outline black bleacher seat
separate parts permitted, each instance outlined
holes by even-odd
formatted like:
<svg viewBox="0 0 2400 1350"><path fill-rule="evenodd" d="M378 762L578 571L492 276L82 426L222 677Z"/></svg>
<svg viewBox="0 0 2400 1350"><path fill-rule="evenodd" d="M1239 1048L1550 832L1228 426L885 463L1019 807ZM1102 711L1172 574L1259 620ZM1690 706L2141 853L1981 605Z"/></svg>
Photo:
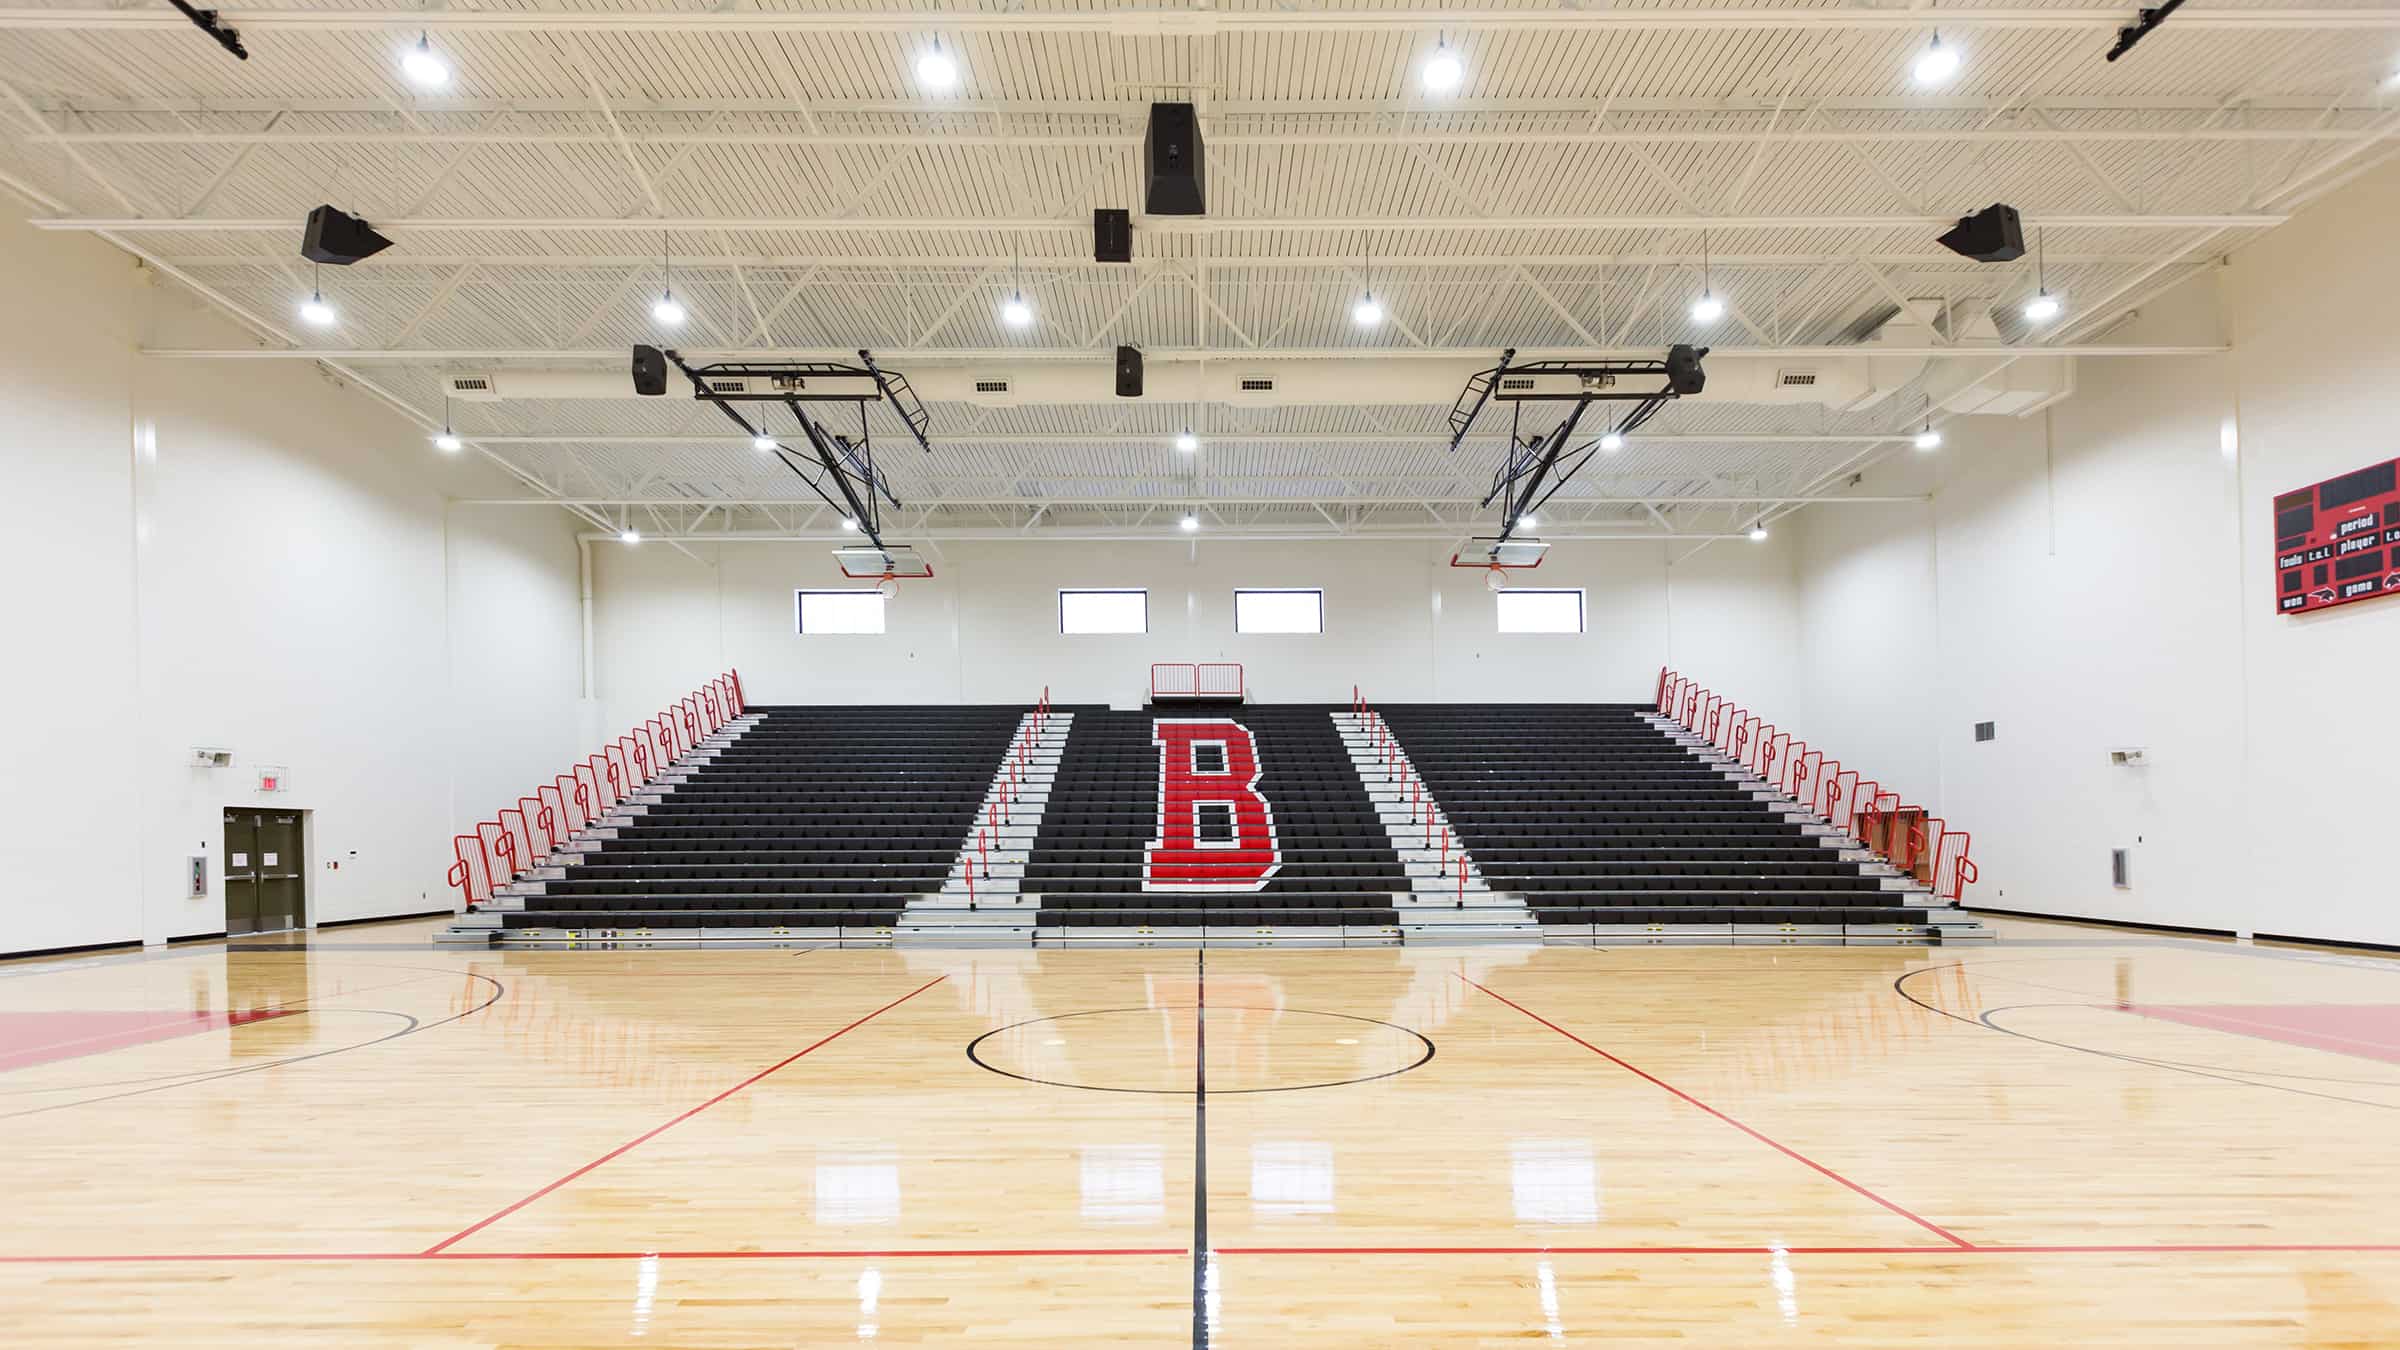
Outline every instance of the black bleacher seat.
<svg viewBox="0 0 2400 1350"><path fill-rule="evenodd" d="M1409 889L1399 859L1331 721L1332 705L1242 705L1206 709L1161 705L1139 711L1071 707L1074 717L1023 882L1023 892L1041 897L1037 923L1057 927L1196 927L1241 929L1397 925L1392 895ZM1160 749L1153 741L1152 720L1223 715L1251 731L1261 769L1257 789L1271 805L1281 859L1279 870L1258 891L1156 892L1143 890L1144 845L1159 834Z"/></svg>
<svg viewBox="0 0 2400 1350"><path fill-rule="evenodd" d="M1537 919L1545 923L1815 925L1923 924L1925 909L1887 903L1882 882L1834 853L1643 718L1646 705L1566 704L1434 704L1377 706L1492 888L1521 893Z"/></svg>
<svg viewBox="0 0 2400 1350"><path fill-rule="evenodd" d="M1027 709L1021 706L864 706L860 707L753 707L761 720L609 840L502 920L508 928L648 929L890 928L911 898L940 890Z"/></svg>

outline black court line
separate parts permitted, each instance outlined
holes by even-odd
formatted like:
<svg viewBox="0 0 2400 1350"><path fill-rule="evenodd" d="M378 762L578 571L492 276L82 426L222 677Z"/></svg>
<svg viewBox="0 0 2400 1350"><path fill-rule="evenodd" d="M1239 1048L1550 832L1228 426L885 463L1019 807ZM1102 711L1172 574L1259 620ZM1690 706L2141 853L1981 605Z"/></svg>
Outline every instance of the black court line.
<svg viewBox="0 0 2400 1350"><path fill-rule="evenodd" d="M408 1024L387 1036L321 1051L219 1071L211 1071L197 1077L175 1076L173 1081L95 1097L81 1098L13 1112L0 1113L0 1121L208 1083L361 1050L453 1023L488 1008L506 996L508 986L496 979L477 972L436 972L443 974L463 973L492 987L491 997L467 1009L432 1022L421 1023L412 1015L391 1010L369 1009L346 1009L302 1010L322 1012L353 1012L400 1017Z"/></svg>
<svg viewBox="0 0 2400 1350"><path fill-rule="evenodd" d="M1906 986L1911 979L1953 969L1972 969L1981 963L1963 962L1945 966L1924 967L1895 977L1891 986L1902 999L1940 1017L2025 1041L2073 1052L2229 1084L2363 1106L2386 1111L2400 1110L2400 1105L2328 1093L2237 1076L2238 1071L2219 1072L2178 1062L2051 1039L2002 1025L1995 1018L2001 1013L2043 1007L2071 1006L2085 1009L2094 1005L2010 1005L1989 1009L1975 1018L1956 1013L1920 998Z"/></svg>
<svg viewBox="0 0 2400 1350"><path fill-rule="evenodd" d="M1153 1095L1184 1095L1183 1090L1078 1083L1040 1078L1002 1068L984 1059L979 1048L987 1041L1030 1026L1119 1013L1150 1013L1179 1010L1181 1005L1153 1004L1118 1008L1093 1009L1032 1019L995 1028L976 1037L966 1048L966 1056L977 1068L1022 1082L1076 1090ZM1420 1068L1436 1055L1435 1044L1421 1032L1393 1023L1358 1015L1289 1007L1275 1008L1219 1005L1222 1010L1334 1018L1387 1028L1418 1040L1424 1052L1412 1062L1387 1071L1350 1079L1252 1088L1218 1089L1218 1095L1239 1095L1319 1090L1382 1080ZM1196 1012L1205 1011L1197 1004L1191 1005Z"/></svg>
<svg viewBox="0 0 2400 1350"><path fill-rule="evenodd" d="M1198 988L1196 1000L1195 1156L1194 1177L1195 1194L1192 1281L1192 1343L1196 1350L1205 1350L1210 1345L1211 1327L1207 1304L1208 1267L1213 1259L1209 1248L1207 1199L1208 1193L1207 1160L1205 1045L1205 947L1196 949Z"/></svg>

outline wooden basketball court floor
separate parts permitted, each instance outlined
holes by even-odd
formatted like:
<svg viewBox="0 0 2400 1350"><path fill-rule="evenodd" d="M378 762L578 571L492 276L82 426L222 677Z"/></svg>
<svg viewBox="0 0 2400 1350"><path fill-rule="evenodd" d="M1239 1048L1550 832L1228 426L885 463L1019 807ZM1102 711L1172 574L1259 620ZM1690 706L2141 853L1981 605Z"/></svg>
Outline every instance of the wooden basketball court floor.
<svg viewBox="0 0 2400 1350"><path fill-rule="evenodd" d="M1477 1344L2351 1346L2400 1342L2400 960L2002 920L2003 941L1981 948L465 952L430 945L431 922L0 966L0 1340L12 1346L804 1346L850 1344L1349 1346Z"/></svg>

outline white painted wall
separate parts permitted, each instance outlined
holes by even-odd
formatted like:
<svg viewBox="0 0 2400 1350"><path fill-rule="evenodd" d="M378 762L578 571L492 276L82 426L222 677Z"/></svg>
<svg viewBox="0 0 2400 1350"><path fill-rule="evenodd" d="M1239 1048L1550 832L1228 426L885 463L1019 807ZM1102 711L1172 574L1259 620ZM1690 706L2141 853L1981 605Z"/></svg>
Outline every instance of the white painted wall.
<svg viewBox="0 0 2400 1350"><path fill-rule="evenodd" d="M574 536L563 513L534 512L446 527L444 496L488 494L502 486L493 470L440 457L417 430L364 394L289 362L228 366L141 358L136 350L164 327L223 346L245 341L104 244L0 225L0 286L20 321L0 326L0 483L15 508L0 541L0 627L18 658L0 663L0 705L12 754L0 784L0 952L167 937L222 930L221 810L256 802L310 813L310 917L321 921L443 908L450 835L573 756L577 590ZM186 898L185 859L211 856L212 895ZM197 745L232 747L233 769L191 768ZM254 777L269 764L288 770L288 791L262 798Z"/></svg>
<svg viewBox="0 0 2400 1350"><path fill-rule="evenodd" d="M597 657L603 720L612 725L637 720L680 693L692 653L739 670L753 702L1027 702L1048 685L1058 702L1134 702L1143 697L1152 661L1240 661L1255 697L1276 702L1346 700L1355 682L1375 700L1640 700L1653 695L1658 668L1688 651L1761 687L1784 687L1795 656L1790 554L1781 541L1720 543L1679 565L1668 560L1691 544L1560 543L1526 584L1585 588L1588 624L1582 636L1500 635L1481 572L1449 567L1449 549L1416 542L1242 543L1202 539L1148 543L1054 542L948 543L932 580L903 582L883 636L797 636L793 591L843 587L824 543L744 543L695 547L700 563L655 544L596 543ZM1150 631L1144 636L1061 636L1055 598L1060 586L1140 586L1150 590ZM1325 590L1326 632L1318 637L1234 634L1234 588L1318 586Z"/></svg>
<svg viewBox="0 0 2400 1350"><path fill-rule="evenodd" d="M1817 508L1796 519L1806 734L1927 801L1974 834L1984 904L2036 912L2400 944L2400 899L2384 847L2400 728L2389 712L2400 661L2400 601L2370 601L2299 619L2274 613L2270 498L2400 453L2400 324L2361 296L2400 291L2383 221L2400 209L2400 168L2385 168L2330 197L2213 272L2155 301L2116 335L2130 341L2232 342L2226 356L2086 362L2076 395L2034 419L1956 419L1941 452L1879 467L1857 490L1864 496L1934 489L1932 506ZM2109 849L2133 849L2133 886L2110 885ZM2112 768L2109 748L2147 746L2152 768ZM1975 721L1996 720L1998 740L1974 744Z"/></svg>

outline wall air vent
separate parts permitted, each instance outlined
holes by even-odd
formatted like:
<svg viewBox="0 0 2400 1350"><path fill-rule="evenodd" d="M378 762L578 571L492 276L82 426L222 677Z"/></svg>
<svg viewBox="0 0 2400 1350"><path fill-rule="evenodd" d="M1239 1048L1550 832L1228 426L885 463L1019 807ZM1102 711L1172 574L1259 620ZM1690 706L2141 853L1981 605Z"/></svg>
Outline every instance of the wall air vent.
<svg viewBox="0 0 2400 1350"><path fill-rule="evenodd" d="M1814 387L1818 381L1817 372L1813 369L1786 369L1778 371L1778 386L1785 388L1805 388Z"/></svg>
<svg viewBox="0 0 2400 1350"><path fill-rule="evenodd" d="M749 388L746 380L737 377L719 379L713 378L707 381L710 390L715 393L737 395L746 394Z"/></svg>
<svg viewBox="0 0 2400 1350"><path fill-rule="evenodd" d="M1500 387L1504 390L1530 390L1536 388L1536 381L1530 377L1520 377L1502 376Z"/></svg>
<svg viewBox="0 0 2400 1350"><path fill-rule="evenodd" d="M1274 378L1253 376L1240 378L1239 389L1244 392L1271 392L1276 388Z"/></svg>
<svg viewBox="0 0 2400 1350"><path fill-rule="evenodd" d="M1011 391L1011 382L1006 379L977 379L974 383L974 392L986 394L1004 394Z"/></svg>
<svg viewBox="0 0 2400 1350"><path fill-rule="evenodd" d="M489 381L483 377L463 376L453 378L451 382L452 389L459 392L484 391L490 388Z"/></svg>
<svg viewBox="0 0 2400 1350"><path fill-rule="evenodd" d="M464 401L485 402L498 402L501 396L492 377L485 375L453 374L444 376L446 396Z"/></svg>

